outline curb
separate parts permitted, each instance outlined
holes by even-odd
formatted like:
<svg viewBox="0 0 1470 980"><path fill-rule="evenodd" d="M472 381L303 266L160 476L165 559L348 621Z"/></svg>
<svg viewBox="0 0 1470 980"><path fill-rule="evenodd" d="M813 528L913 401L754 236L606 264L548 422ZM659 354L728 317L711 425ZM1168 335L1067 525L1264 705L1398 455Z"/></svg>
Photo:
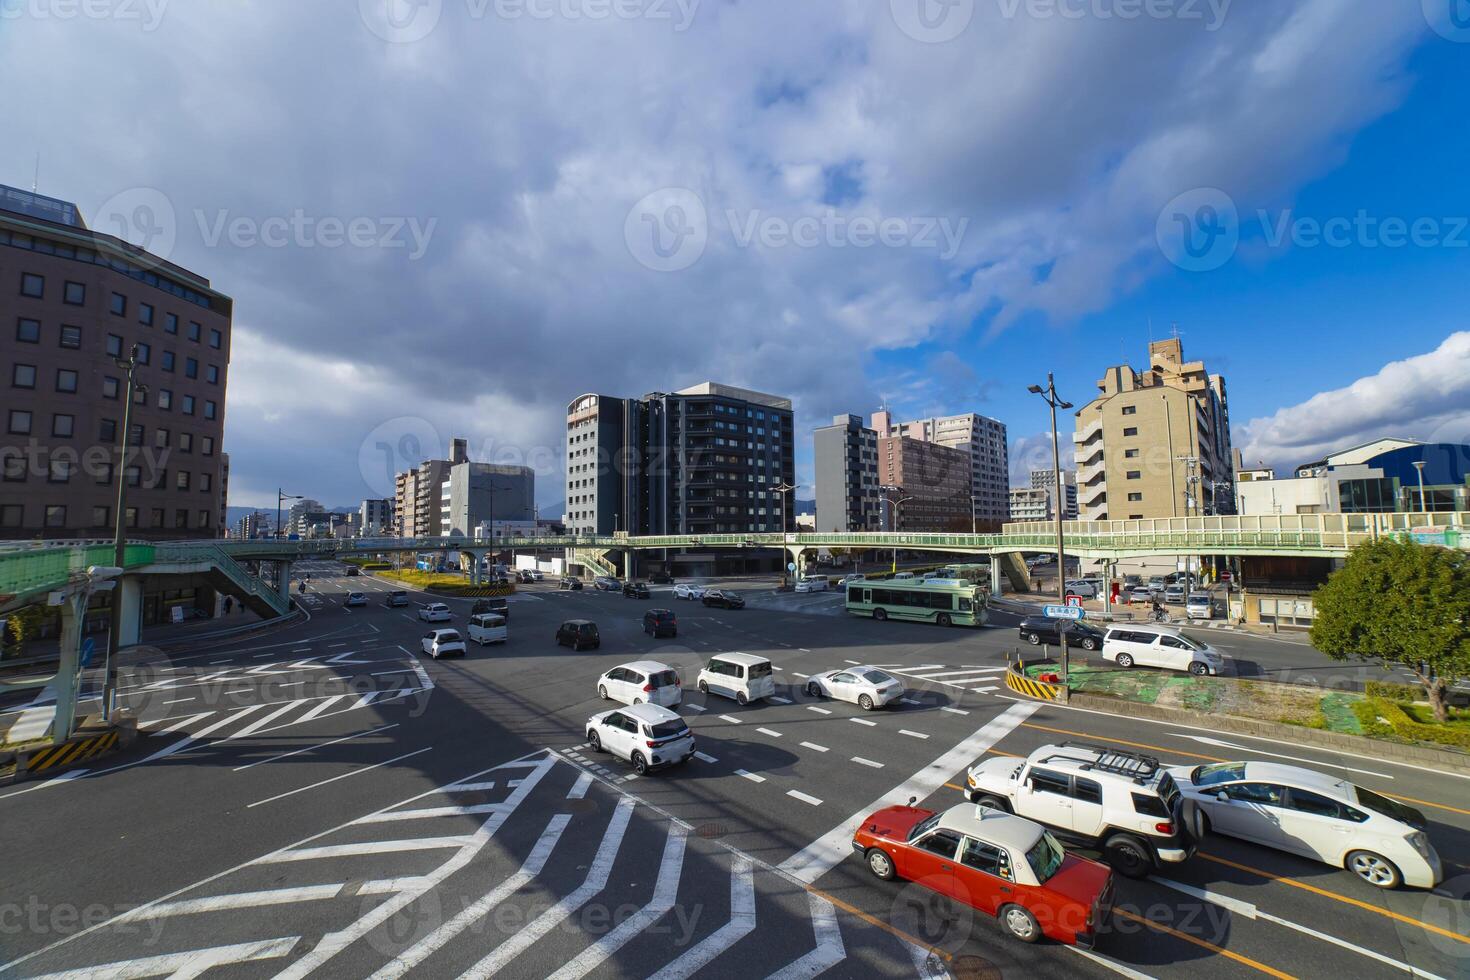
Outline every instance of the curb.
<svg viewBox="0 0 1470 980"><path fill-rule="evenodd" d="M1036 700L1054 702L1058 701L1067 702L1063 686L1029 678L1022 671L1021 663L1017 661L1008 663L1004 679L1008 689L1023 696Z"/></svg>
<svg viewBox="0 0 1470 980"><path fill-rule="evenodd" d="M235 627L164 640L147 644L139 644L153 647L157 649L166 649L183 645L245 637L257 632L271 631L294 623L303 616L303 609L293 602L291 611L281 616Z"/></svg>
<svg viewBox="0 0 1470 980"><path fill-rule="evenodd" d="M1209 726L1218 732L1263 737L1333 750L1366 758L1418 764L1470 775L1470 755L1414 744L1402 744L1370 738L1223 714L1210 714ZM1096 695L1073 692L1069 702L1071 706L1127 717L1141 718L1197 727L1201 720L1200 715L1186 710L1119 700Z"/></svg>
<svg viewBox="0 0 1470 980"><path fill-rule="evenodd" d="M15 769L8 781L19 782L38 776L51 776L66 770L83 761L92 760L130 746L137 737L136 718L125 716L109 725L97 717L86 720L71 738L60 744L39 746L18 750L15 754Z"/></svg>

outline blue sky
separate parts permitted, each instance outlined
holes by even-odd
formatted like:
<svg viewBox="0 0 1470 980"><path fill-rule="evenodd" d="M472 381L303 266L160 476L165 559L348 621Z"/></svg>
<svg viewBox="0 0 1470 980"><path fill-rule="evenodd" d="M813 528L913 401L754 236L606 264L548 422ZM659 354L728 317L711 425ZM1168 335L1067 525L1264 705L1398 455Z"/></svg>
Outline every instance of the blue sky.
<svg viewBox="0 0 1470 980"><path fill-rule="evenodd" d="M814 4L677 0L500 5L472 0L363 0L345 3L99 0L72 17L47 0L26 0L0 17L0 55L13 77L48 79L0 107L0 182L28 185L39 155L42 192L78 202L84 215L206 276L236 301L226 425L233 504L265 505L280 485L337 506L392 492L380 445L443 451L452 436L468 437L475 457L535 466L541 503L561 502L565 406L582 392L637 395L713 379L793 397L797 413L799 478L810 482L811 428L888 403L900 416L974 410L1006 421L1019 460L1047 454L1044 406L1023 389L1053 370L1064 395L1082 404L1107 365L1145 362L1147 340L1181 330L1186 352L1227 377L1236 442L1252 457L1287 466L1343 443L1387 434L1470 442L1467 247L1270 246L1256 212L1306 219L1428 219L1442 238L1470 211L1464 93L1470 90L1470 32L1430 27L1439 0L1153 1L1141 20L1112 0L1058 6L1026 0L860 0ZM331 225L365 230L344 245ZM156 221L130 228L142 205Z"/></svg>

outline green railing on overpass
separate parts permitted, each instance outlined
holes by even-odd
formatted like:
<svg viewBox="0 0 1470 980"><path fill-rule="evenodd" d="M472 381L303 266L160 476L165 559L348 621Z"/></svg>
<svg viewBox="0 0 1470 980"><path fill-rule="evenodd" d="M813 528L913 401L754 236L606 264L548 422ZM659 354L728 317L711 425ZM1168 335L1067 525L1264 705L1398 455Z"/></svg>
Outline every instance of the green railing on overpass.
<svg viewBox="0 0 1470 980"><path fill-rule="evenodd" d="M37 547L0 551L0 601L7 601L11 597L54 589L82 576L89 566L112 567L115 559L114 544L110 543ZM136 568L152 563L155 555L155 545L138 543L125 545L125 568Z"/></svg>

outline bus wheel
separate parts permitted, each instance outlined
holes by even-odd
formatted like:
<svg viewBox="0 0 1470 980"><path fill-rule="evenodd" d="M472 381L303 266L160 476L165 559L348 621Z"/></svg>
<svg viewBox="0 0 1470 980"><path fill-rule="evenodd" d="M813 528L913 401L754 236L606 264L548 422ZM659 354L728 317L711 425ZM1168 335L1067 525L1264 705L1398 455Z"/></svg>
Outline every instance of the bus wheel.
<svg viewBox="0 0 1470 980"><path fill-rule="evenodd" d="M946 613L940 613L936 620L937 624L943 627L948 627L952 625L952 621L950 615Z"/></svg>
<svg viewBox="0 0 1470 980"><path fill-rule="evenodd" d="M886 610L879 608L874 610L873 618L880 621L887 620L887 615Z"/></svg>

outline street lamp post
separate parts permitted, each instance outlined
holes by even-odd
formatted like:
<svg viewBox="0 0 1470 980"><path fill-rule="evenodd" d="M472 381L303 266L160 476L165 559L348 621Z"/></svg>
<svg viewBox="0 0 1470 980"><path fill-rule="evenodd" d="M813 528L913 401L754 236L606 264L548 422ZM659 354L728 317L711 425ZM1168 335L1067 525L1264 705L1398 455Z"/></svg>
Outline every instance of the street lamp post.
<svg viewBox="0 0 1470 980"><path fill-rule="evenodd" d="M125 567L125 540L126 488L131 410L135 395L146 395L148 387L137 381L136 374L139 366L137 345L132 345L127 360L114 358L116 366L126 373L127 381L122 428L120 434L116 505L114 528L114 566L120 569ZM124 590L117 586L112 597L102 705L104 720L112 721L117 682L117 664L120 642Z"/></svg>
<svg viewBox="0 0 1470 980"><path fill-rule="evenodd" d="M1048 372L1046 387L1030 385L1027 392L1040 395L1050 408L1051 431L1053 446L1054 474L1054 486L1057 492L1057 505L1054 509L1057 548L1058 574L1057 588L1059 603L1066 604L1066 589L1065 580L1066 562L1064 542L1064 509L1061 503L1060 457L1057 426L1057 409L1072 409L1072 404L1060 398L1055 387L1053 374ZM1062 677L1064 690L1069 690L1069 653L1066 628L1060 630L1062 654Z"/></svg>
<svg viewBox="0 0 1470 980"><path fill-rule="evenodd" d="M770 489L777 494L780 504L780 523L779 527L782 538L781 558L780 562L783 570L782 583L784 589L786 578L785 567L788 562L788 555L785 548L787 537L786 514L786 495L795 490L796 486L783 481ZM797 574L801 573L801 569L797 568Z"/></svg>
<svg viewBox="0 0 1470 980"><path fill-rule="evenodd" d="M1419 497L1419 509L1421 513L1427 513L1427 503L1425 497L1425 492L1423 472L1426 463L1422 460L1412 462L1417 474Z"/></svg>
<svg viewBox="0 0 1470 980"><path fill-rule="evenodd" d="M892 513L892 531L899 532L899 515L902 504L916 498L912 495L903 495L903 488L899 486L886 485L879 488L884 493L894 492L902 495L896 500L888 500ZM891 573L897 573L897 545L895 544L892 550L892 560Z"/></svg>
<svg viewBox="0 0 1470 980"><path fill-rule="evenodd" d="M275 529L275 538L279 539L283 537L282 517L282 502L287 499L296 500L303 499L303 495L294 495L284 493L283 489L278 487L278 498L277 519Z"/></svg>

